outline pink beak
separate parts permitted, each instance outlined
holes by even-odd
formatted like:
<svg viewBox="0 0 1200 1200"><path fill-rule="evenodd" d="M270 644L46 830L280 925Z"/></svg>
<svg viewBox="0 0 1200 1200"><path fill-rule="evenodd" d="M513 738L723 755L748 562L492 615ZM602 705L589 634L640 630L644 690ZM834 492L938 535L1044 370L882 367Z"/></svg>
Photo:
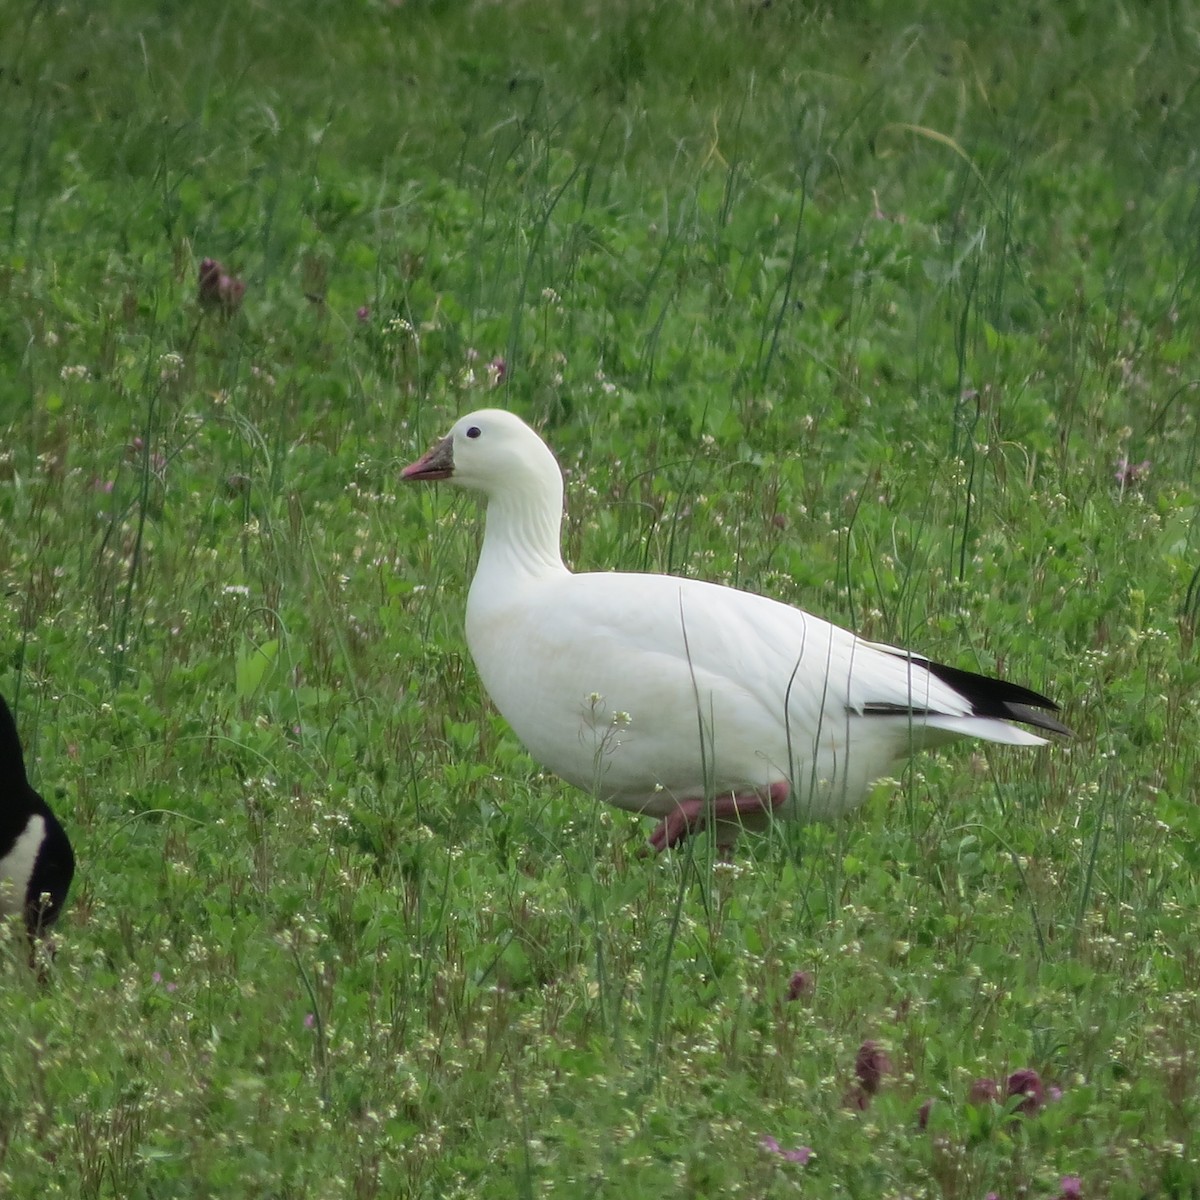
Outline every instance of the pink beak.
<svg viewBox="0 0 1200 1200"><path fill-rule="evenodd" d="M451 437L446 437L435 445L424 455L401 471L401 479L408 481L425 481L430 482L452 478L454 471L453 444Z"/></svg>

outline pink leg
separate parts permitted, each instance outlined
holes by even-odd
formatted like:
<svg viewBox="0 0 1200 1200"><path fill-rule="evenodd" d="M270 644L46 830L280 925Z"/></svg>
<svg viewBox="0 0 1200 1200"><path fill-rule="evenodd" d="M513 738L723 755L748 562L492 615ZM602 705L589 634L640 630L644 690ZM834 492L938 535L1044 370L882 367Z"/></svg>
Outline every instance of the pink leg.
<svg viewBox="0 0 1200 1200"><path fill-rule="evenodd" d="M766 795L756 791L717 797L710 803L703 799L688 799L683 801L657 825L649 840L650 847L657 852L676 846L703 827L710 814L714 820L739 821L744 817L756 814L768 814L782 805L787 798L790 789L787 781L777 781L768 787Z"/></svg>

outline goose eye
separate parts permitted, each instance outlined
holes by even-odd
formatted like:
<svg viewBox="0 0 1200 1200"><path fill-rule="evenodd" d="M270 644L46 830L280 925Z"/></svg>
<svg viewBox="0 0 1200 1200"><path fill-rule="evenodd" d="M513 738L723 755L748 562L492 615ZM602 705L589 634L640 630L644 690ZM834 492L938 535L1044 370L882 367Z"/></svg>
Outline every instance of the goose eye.
<svg viewBox="0 0 1200 1200"><path fill-rule="evenodd" d="M481 437L481 431L479 427L475 426L471 426L466 431L466 435L468 438L475 439Z"/></svg>

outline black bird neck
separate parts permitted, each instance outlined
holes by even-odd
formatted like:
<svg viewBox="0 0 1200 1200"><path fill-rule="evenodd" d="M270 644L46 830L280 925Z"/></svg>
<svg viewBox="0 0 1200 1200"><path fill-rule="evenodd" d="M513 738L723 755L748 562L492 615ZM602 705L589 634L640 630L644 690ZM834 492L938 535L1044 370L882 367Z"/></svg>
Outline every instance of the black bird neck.
<svg viewBox="0 0 1200 1200"><path fill-rule="evenodd" d="M39 794L30 786L24 763L22 750L12 712L4 698L0 695L0 846L7 837L15 837L24 829L30 815L36 813L47 817L50 811Z"/></svg>

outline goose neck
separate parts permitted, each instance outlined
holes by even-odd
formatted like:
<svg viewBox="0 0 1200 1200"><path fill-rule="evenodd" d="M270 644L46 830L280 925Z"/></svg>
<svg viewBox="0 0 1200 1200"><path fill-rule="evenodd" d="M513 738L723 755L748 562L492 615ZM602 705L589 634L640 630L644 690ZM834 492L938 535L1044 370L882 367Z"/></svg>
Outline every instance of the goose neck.
<svg viewBox="0 0 1200 1200"><path fill-rule="evenodd" d="M561 493L557 498L516 494L491 498L487 509L485 533L479 566L481 570L538 575L554 574L565 571L560 546L562 512Z"/></svg>

